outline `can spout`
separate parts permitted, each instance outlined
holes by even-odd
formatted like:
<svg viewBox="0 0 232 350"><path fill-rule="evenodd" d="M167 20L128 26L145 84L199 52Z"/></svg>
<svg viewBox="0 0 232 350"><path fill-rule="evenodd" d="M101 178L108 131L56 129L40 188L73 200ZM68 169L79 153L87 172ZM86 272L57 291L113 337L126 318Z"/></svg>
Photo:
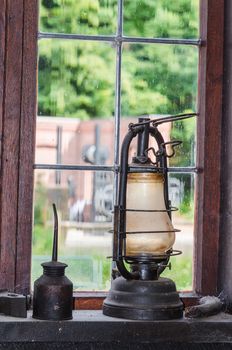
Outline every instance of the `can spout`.
<svg viewBox="0 0 232 350"><path fill-rule="evenodd" d="M58 243L58 218L56 206L53 202L52 207L53 205L54 221L54 229L53 244L52 257L52 261L56 262L57 260Z"/></svg>

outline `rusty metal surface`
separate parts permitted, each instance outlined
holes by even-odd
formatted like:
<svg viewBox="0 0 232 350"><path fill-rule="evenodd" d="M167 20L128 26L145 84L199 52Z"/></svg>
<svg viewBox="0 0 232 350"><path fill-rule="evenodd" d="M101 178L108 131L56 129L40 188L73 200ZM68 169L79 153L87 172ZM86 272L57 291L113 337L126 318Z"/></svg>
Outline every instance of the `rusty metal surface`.
<svg viewBox="0 0 232 350"><path fill-rule="evenodd" d="M127 280L122 277L118 277L112 282L111 289L103 305L103 311L104 315L128 319L141 320L160 320L179 319L183 317L183 304L180 299L173 281L167 278L160 278L156 280L152 277L149 279L145 278L144 280Z"/></svg>

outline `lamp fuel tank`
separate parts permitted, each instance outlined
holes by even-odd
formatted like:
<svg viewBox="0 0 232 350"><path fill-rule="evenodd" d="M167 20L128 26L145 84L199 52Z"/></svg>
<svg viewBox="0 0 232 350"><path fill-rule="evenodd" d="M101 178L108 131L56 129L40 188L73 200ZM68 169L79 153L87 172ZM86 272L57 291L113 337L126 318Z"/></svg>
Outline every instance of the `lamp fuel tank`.
<svg viewBox="0 0 232 350"><path fill-rule="evenodd" d="M43 275L34 282L33 305L33 318L44 320L68 320L72 319L73 299L73 284L65 275L65 268L69 265L57 261L58 233L58 219L55 205L53 203L54 217L54 233L53 248L52 261L40 264L43 268Z"/></svg>

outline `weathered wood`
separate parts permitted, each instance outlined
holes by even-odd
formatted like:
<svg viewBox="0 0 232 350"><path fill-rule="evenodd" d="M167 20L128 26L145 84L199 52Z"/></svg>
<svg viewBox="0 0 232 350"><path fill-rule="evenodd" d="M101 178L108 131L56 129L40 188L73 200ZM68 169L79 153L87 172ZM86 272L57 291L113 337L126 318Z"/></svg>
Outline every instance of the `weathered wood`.
<svg viewBox="0 0 232 350"><path fill-rule="evenodd" d="M219 264L220 268L219 273L219 291L223 291L224 296L228 305L227 305L232 313L232 252L232 236L231 232L232 224L232 166L231 158L232 150L232 97L232 49L232 2L228 0L225 3L225 34L224 57L224 78L223 101L223 109L222 132L223 137L222 152L222 157L223 167L221 177L221 221L220 244Z"/></svg>
<svg viewBox="0 0 232 350"><path fill-rule="evenodd" d="M17 243L16 266L16 291L23 293L28 293L30 289L31 243L32 238L33 200L33 178L34 172L33 168L35 148L35 135L37 108L36 98L37 82L37 46L38 0L24 0L24 22L23 45L23 60L22 83L21 118L20 123L20 141L19 164L19 179L18 202Z"/></svg>
<svg viewBox="0 0 232 350"><path fill-rule="evenodd" d="M0 268L0 288L5 288L22 292L28 292L30 284L31 239L32 225L33 172L35 136L36 98L36 72L37 58L36 54L37 38L38 6L37 0L30 1L26 0L8 0L1 1L0 8L0 113L0 130L2 143L0 183Z"/></svg>
<svg viewBox="0 0 232 350"><path fill-rule="evenodd" d="M6 31L5 58L4 91L4 98L2 118L3 118L2 136L3 142L2 148L1 171L1 191L0 204L1 218L0 222L1 244L1 248L0 263L1 267L0 276L0 288L3 287L13 290L15 285L15 269L16 247L17 218L18 198L19 151L19 144L21 105L22 49L23 41L22 33L23 23L23 0L8 0L6 8Z"/></svg>
<svg viewBox="0 0 232 350"><path fill-rule="evenodd" d="M221 161L221 134L222 100L223 64L224 13L224 0L202 0L200 12L200 35L203 41L203 45L200 49L199 76L199 114L197 132L198 136L197 153L197 165L202 171L198 174L196 182L196 195L195 200L196 204L195 229L195 272L194 287L196 292L204 295L217 293L218 256L219 244L220 216L220 183Z"/></svg>
<svg viewBox="0 0 232 350"><path fill-rule="evenodd" d="M97 292L74 292L74 309L79 310L101 310L102 308L103 302L107 295L107 293Z"/></svg>
<svg viewBox="0 0 232 350"><path fill-rule="evenodd" d="M2 137L2 127L3 107L4 87L4 74L5 66L4 68L5 60L5 28L6 22L5 24L6 4L6 0L2 0L0 3L0 77L3 79L0 79L0 160L1 158Z"/></svg>
<svg viewBox="0 0 232 350"><path fill-rule="evenodd" d="M224 343L229 342L231 347L232 337L232 316L221 313L220 315L202 319L185 319L162 321L135 321L104 316L101 311L73 311L73 320L68 321L39 321L29 317L23 320L0 316L0 336L1 342L29 342L54 343L65 344L65 342L75 342L78 350L81 344L87 344L92 343L92 345L100 343L107 345L113 344L117 344L118 349L126 345L132 349L137 349L137 345L151 344L154 346L156 344L160 346L166 344L169 350L168 344L173 343L185 344L190 343ZM189 348L186 344L183 349Z"/></svg>
<svg viewBox="0 0 232 350"><path fill-rule="evenodd" d="M101 310L103 305L103 302L107 295L107 293L105 292L74 292L74 309L77 310ZM183 292L179 294L184 305L184 307L189 307L198 304L199 298L198 296L191 293L185 292Z"/></svg>

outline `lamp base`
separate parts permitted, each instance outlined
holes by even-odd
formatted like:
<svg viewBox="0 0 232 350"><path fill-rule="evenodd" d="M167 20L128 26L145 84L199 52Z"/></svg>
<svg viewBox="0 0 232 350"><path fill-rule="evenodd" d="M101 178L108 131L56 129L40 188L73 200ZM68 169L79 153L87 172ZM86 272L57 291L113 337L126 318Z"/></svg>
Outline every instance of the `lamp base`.
<svg viewBox="0 0 232 350"><path fill-rule="evenodd" d="M109 316L113 317L140 320L159 320L178 319L183 317L183 305L176 290L175 283L170 279L161 277L157 280L127 280L122 277L117 277L112 283L111 289L103 305L103 314Z"/></svg>

